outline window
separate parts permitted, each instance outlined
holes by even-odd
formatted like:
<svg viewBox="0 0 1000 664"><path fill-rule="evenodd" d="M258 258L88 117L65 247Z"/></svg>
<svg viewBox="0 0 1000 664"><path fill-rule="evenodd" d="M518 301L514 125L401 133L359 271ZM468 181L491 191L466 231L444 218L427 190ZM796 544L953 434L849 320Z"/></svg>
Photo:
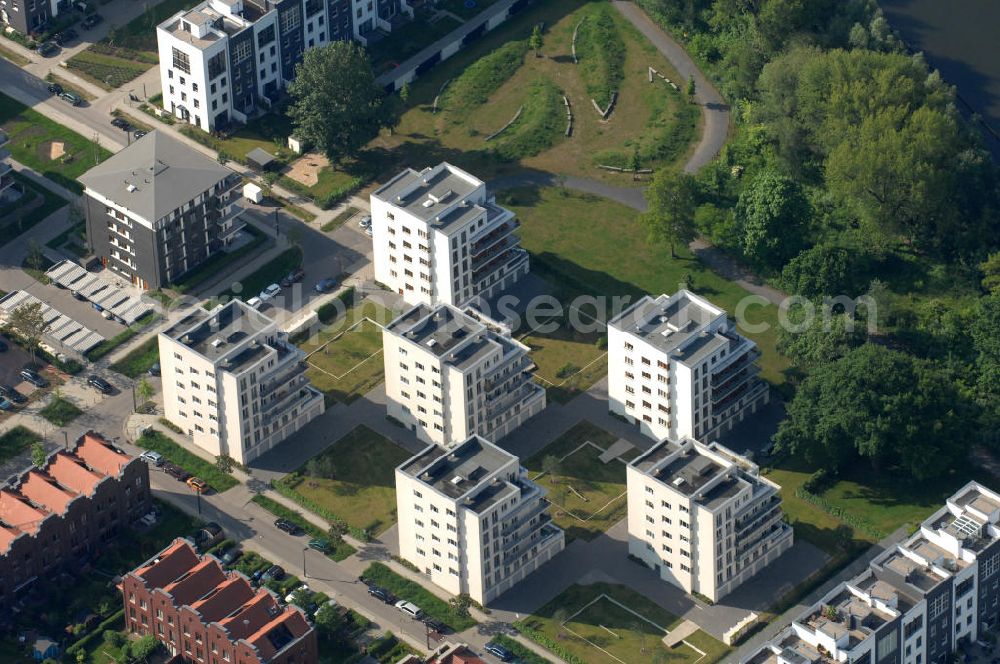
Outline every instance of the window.
<svg viewBox="0 0 1000 664"><path fill-rule="evenodd" d="M172 51L173 67L185 73L190 74L190 67L189 56L175 47L173 47Z"/></svg>
<svg viewBox="0 0 1000 664"><path fill-rule="evenodd" d="M273 24L263 29L258 34L258 47L262 47L274 41L275 39L275 29Z"/></svg>

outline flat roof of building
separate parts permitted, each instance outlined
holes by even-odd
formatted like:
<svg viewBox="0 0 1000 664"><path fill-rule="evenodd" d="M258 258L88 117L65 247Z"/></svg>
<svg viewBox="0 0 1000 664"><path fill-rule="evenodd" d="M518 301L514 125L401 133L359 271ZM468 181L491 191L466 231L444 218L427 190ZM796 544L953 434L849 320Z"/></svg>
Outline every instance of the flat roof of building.
<svg viewBox="0 0 1000 664"><path fill-rule="evenodd" d="M437 230L446 233L463 226L469 221L487 212L486 208L481 205L486 196L480 196L475 200L470 200L471 196L485 187L483 181L445 161L436 166L426 168L419 172L411 168L406 169L373 192L372 196L405 211L423 221L434 225Z"/></svg>
<svg viewBox="0 0 1000 664"><path fill-rule="evenodd" d="M517 348L527 351L526 347L509 338L509 331L499 323L486 318L470 309L463 311L446 303L433 307L419 304L406 311L389 324L386 329L393 335L403 338L442 359L445 363L462 370L472 366L498 349L504 355Z"/></svg>
<svg viewBox="0 0 1000 664"><path fill-rule="evenodd" d="M473 436L449 451L437 446L432 446L398 466L400 471L435 489L449 498L457 499L484 485L489 477L512 461L516 461L517 457L478 436Z"/></svg>
<svg viewBox="0 0 1000 664"><path fill-rule="evenodd" d="M232 171L165 133L153 130L77 178L84 186L150 222L160 219L228 178L233 178L234 186L238 179Z"/></svg>
<svg viewBox="0 0 1000 664"><path fill-rule="evenodd" d="M201 355L213 363L230 354L244 341L270 329L274 329L275 324L273 320L240 300L234 299L207 312L201 310L189 315L163 333ZM234 368L266 351L262 343L255 347L249 345L239 354L229 357L230 368Z"/></svg>

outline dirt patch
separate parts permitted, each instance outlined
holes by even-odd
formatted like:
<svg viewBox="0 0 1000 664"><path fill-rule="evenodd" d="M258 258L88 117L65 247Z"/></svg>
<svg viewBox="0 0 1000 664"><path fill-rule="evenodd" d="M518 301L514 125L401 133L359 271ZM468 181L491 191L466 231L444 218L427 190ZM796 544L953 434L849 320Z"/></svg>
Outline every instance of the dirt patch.
<svg viewBox="0 0 1000 664"><path fill-rule="evenodd" d="M308 187L312 187L318 183L318 176L320 171L329 165L328 159L323 155L319 154L309 153L294 161L288 168L285 173L290 178Z"/></svg>
<svg viewBox="0 0 1000 664"><path fill-rule="evenodd" d="M56 160L61 158L66 153L65 148L65 143L61 141L50 141L48 145L47 155L50 160Z"/></svg>

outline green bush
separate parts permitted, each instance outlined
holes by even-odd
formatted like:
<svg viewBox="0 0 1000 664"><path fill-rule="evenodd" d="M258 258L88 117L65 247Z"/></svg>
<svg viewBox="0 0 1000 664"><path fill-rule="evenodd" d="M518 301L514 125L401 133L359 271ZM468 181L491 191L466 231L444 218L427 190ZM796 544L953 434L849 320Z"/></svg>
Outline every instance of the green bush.
<svg viewBox="0 0 1000 664"><path fill-rule="evenodd" d="M376 562L369 565L363 574L366 579L388 590L402 599L410 601L419 606L425 614L453 628L455 632L461 632L474 626L478 623L470 617L459 615L454 608L419 584L405 578L394 572L384 564Z"/></svg>
<svg viewBox="0 0 1000 664"><path fill-rule="evenodd" d="M322 305L316 309L317 317L320 323L327 324L335 320L339 313L346 311L353 305L353 301L355 289L353 286L347 288L336 297L335 300Z"/></svg>
<svg viewBox="0 0 1000 664"><path fill-rule="evenodd" d="M588 93L602 108L609 104L613 92L617 91L624 77L624 66L626 51L624 42L613 17L609 4L595 5L594 10L589 14L579 28L576 48L579 61L579 68Z"/></svg>
<svg viewBox="0 0 1000 664"><path fill-rule="evenodd" d="M60 427L64 426L79 416L83 414L83 411L75 405L57 394L53 397L52 401L38 412L39 415L56 426Z"/></svg>
<svg viewBox="0 0 1000 664"><path fill-rule="evenodd" d="M442 107L456 122L464 121L474 109L486 103L491 95L513 76L522 65L528 49L528 40L521 40L508 43L482 57L464 70L465 71L451 82L443 96Z"/></svg>
<svg viewBox="0 0 1000 664"><path fill-rule="evenodd" d="M536 155L552 146L562 137L565 119L561 90L548 79L538 78L531 84L523 106L523 110L517 121L492 143L494 152L504 159L515 160Z"/></svg>
<svg viewBox="0 0 1000 664"><path fill-rule="evenodd" d="M0 436L0 464L26 450L33 444L41 441L42 437L37 433L22 425L17 425L1 435Z"/></svg>
<svg viewBox="0 0 1000 664"><path fill-rule="evenodd" d="M101 623L90 633L66 648L66 654L72 657L81 650L86 651L90 645L104 640L105 632L110 630L117 631L124 627L124 609L120 609L115 613Z"/></svg>
<svg viewBox="0 0 1000 664"><path fill-rule="evenodd" d="M127 327L121 332L113 337L102 342L90 350L85 355L90 362L95 362L101 359L117 348L137 335L148 326L160 319L160 316L154 312L150 311L138 319L131 325Z"/></svg>

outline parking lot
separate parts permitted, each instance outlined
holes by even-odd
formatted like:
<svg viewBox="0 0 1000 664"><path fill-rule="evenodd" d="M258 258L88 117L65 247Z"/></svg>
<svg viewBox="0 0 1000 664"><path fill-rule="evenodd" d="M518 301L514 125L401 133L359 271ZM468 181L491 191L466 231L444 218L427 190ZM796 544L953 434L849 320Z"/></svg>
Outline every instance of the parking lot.
<svg viewBox="0 0 1000 664"><path fill-rule="evenodd" d="M0 354L0 384L13 386L16 390L26 396L30 396L37 388L23 380L19 375L20 370L32 360L30 354L25 350L5 337L2 337L7 344L8 350ZM46 378L50 378L47 372L43 371Z"/></svg>

